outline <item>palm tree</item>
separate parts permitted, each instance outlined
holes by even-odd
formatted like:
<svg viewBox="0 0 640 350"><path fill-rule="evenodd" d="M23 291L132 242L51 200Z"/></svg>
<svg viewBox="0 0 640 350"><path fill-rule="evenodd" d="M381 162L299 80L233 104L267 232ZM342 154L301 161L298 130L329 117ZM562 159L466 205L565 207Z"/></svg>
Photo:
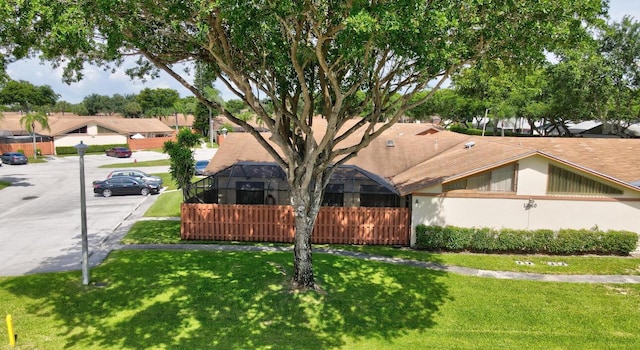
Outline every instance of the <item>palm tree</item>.
<svg viewBox="0 0 640 350"><path fill-rule="evenodd" d="M40 125L42 129L50 130L48 122L48 116L43 112L32 112L27 114L20 118L20 124L32 135L33 139L33 144L34 158L37 159L36 136L35 129L36 123Z"/></svg>

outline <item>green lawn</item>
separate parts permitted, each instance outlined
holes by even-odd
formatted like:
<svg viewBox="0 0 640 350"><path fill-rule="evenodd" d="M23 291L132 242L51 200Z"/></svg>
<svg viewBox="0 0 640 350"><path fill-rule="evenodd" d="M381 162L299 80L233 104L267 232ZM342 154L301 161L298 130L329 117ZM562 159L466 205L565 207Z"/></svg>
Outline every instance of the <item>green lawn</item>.
<svg viewBox="0 0 640 350"><path fill-rule="evenodd" d="M28 159L28 163L34 164L41 163L47 163L46 156L38 156L38 158L34 158L33 156L29 156Z"/></svg>
<svg viewBox="0 0 640 350"><path fill-rule="evenodd" d="M481 254L457 253L436 253L405 248L400 249L396 248L377 246L348 246L331 246L332 248L355 251L370 254L423 261L488 270L552 274L583 274L606 275L640 275L640 258L607 256L569 256L525 255ZM171 220L152 221L142 221L135 223L122 242L126 244L178 244L191 243L230 244L230 242L190 241L180 241L180 222ZM566 262L568 266L551 266L546 262ZM515 261L524 261L533 262L535 265L519 265ZM324 245L316 245L315 248L328 248ZM264 245L266 244L244 243L243 244ZM167 215L157 215L162 217Z"/></svg>
<svg viewBox="0 0 640 350"><path fill-rule="evenodd" d="M0 180L0 190L9 186L11 186L11 182L7 181L4 181Z"/></svg>
<svg viewBox="0 0 640 350"><path fill-rule="evenodd" d="M138 167L159 166L169 166L170 164L169 159L162 159L160 160L143 161L135 162L134 161L127 163L122 163L108 164L100 166L99 168L134 168Z"/></svg>
<svg viewBox="0 0 640 350"><path fill-rule="evenodd" d="M145 212L144 216L149 217L180 217L180 204L183 202L182 191L178 190L163 192L159 196L149 209Z"/></svg>
<svg viewBox="0 0 640 350"><path fill-rule="evenodd" d="M99 267L91 270L91 281L99 286L82 287L80 272L45 274L0 279L0 313L12 315L18 338L18 349L385 349L637 349L640 339L637 327L640 322L640 285L601 285L500 280L462 276L404 266L319 254L314 255L315 271L322 293L291 293L288 287L292 269L292 253L211 252L203 251L116 251ZM0 339L7 339L6 327L0 327Z"/></svg>

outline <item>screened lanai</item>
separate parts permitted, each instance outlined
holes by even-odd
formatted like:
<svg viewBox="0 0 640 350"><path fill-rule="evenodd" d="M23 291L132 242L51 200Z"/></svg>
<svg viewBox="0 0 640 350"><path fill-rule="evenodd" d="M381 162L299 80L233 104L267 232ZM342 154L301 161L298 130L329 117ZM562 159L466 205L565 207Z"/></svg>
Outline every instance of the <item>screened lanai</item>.
<svg viewBox="0 0 640 350"><path fill-rule="evenodd" d="M190 203L245 204L262 205L289 205L289 187L286 180L286 173L275 163L239 162L194 184L190 190L189 198L185 198L185 202ZM326 187L322 206L353 207L403 207L401 198L393 186L383 178L352 165L343 165L334 170L330 182Z"/></svg>

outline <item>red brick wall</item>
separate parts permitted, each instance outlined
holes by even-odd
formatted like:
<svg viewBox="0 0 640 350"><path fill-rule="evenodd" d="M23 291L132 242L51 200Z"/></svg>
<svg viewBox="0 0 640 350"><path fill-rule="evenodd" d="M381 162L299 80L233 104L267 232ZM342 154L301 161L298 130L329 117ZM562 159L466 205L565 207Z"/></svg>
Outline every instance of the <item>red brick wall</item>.
<svg viewBox="0 0 640 350"><path fill-rule="evenodd" d="M155 138L135 139L129 139L128 142L129 148L133 151L139 150L154 149L161 149L166 141L175 141L177 137L174 136L170 137L159 137Z"/></svg>

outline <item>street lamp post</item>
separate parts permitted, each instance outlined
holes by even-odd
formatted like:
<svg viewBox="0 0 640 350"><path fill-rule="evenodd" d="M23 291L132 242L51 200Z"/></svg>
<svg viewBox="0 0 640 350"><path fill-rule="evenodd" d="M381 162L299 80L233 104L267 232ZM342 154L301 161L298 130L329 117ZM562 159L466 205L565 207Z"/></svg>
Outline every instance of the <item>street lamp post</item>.
<svg viewBox="0 0 640 350"><path fill-rule="evenodd" d="M80 144L73 146L76 148L80 158L80 173L81 207L81 228L82 250L82 269L83 285L88 285L89 283L88 249L87 226L86 204L85 181L84 160L84 156L88 146L81 141Z"/></svg>
<svg viewBox="0 0 640 350"><path fill-rule="evenodd" d="M212 146L214 141L213 139L214 137L213 132L213 128L212 111L210 106L209 109L209 129L210 143Z"/></svg>

